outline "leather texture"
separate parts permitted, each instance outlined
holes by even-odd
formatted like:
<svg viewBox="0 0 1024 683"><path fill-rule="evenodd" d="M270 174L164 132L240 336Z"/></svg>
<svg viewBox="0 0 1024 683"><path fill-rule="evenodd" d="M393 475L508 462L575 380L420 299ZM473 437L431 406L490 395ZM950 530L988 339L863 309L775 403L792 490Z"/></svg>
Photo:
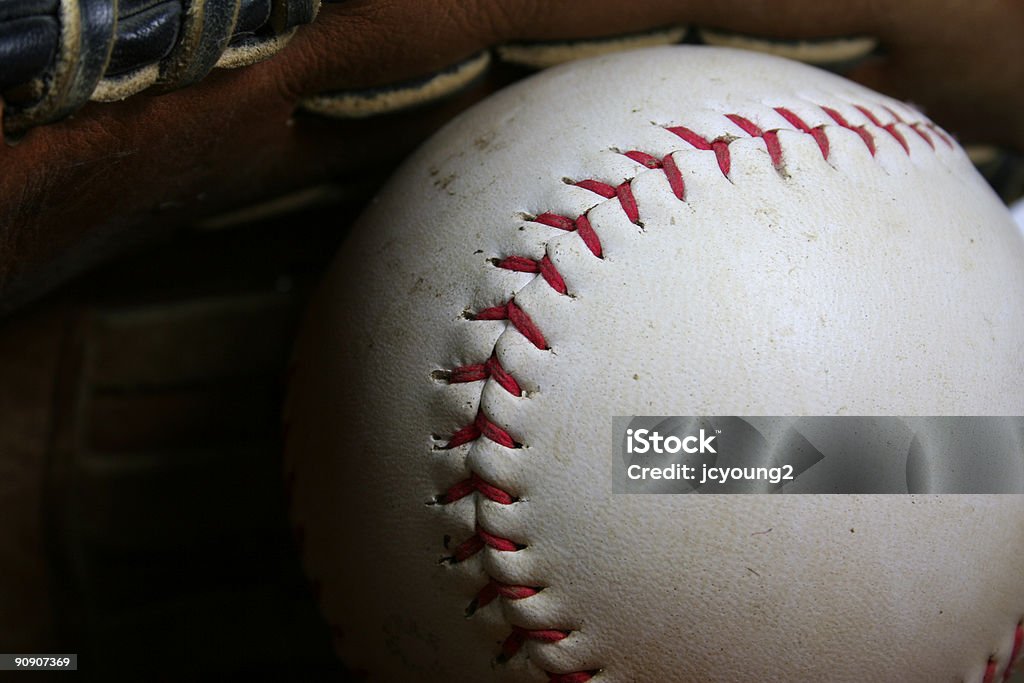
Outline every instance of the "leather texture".
<svg viewBox="0 0 1024 683"><path fill-rule="evenodd" d="M118 75L134 70L140 65L154 64L166 57L173 47L179 31L182 9L180 3L148 3L137 11L119 16L118 21L118 34L106 73L112 76Z"/></svg>
<svg viewBox="0 0 1024 683"><path fill-rule="evenodd" d="M373 681L697 681L982 682L988 669L1001 676L1010 663L1024 610L1024 498L1007 495L628 496L611 494L611 417L618 415L1024 415L1024 243L1007 212L950 138L912 108L817 69L769 57L714 48L666 47L589 60L551 69L498 93L452 121L401 168L358 223L327 277L297 346L287 413L287 469L304 559L343 658ZM453 382L455 371L493 358L521 387L516 396L497 380ZM555 268L566 289L561 295L549 277L496 266L513 255ZM476 423L484 432L453 449L446 446ZM550 226L545 213L573 218L575 231ZM578 217L585 216L600 242L599 258ZM466 482L476 490L457 500L446 494ZM586 179L620 189L606 199ZM508 592L483 605L488 585ZM642 151L657 163L639 164L630 152ZM624 182L638 209L630 216Z"/></svg>
<svg viewBox="0 0 1024 683"><path fill-rule="evenodd" d="M240 0L193 0L188 6L182 28L182 37L161 68L160 81L165 87L176 88L191 84L199 80L212 70L233 33L239 10Z"/></svg>
<svg viewBox="0 0 1024 683"><path fill-rule="evenodd" d="M4 131L9 134L20 133L30 127L64 118L91 98L104 100L124 98L161 80L164 89L186 86L199 80L217 65L240 66L264 59L280 50L296 27L313 21L320 5L316 0L35 0L0 9L0 87L5 99Z"/></svg>
<svg viewBox="0 0 1024 683"><path fill-rule="evenodd" d="M66 116L80 107L87 101L101 78L110 55L116 22L116 4L105 0L61 0L56 12L61 29L58 43L54 52L56 59L53 67L44 80L41 96L27 103L16 103L5 110L3 120L4 130L16 132L41 122L56 120Z"/></svg>
<svg viewBox="0 0 1024 683"><path fill-rule="evenodd" d="M0 25L0 63L4 64L3 77L6 86L29 81L38 71L38 64L51 61L57 43L58 25L54 17L48 16L31 16L4 20Z"/></svg>
<svg viewBox="0 0 1024 683"><path fill-rule="evenodd" d="M680 25L622 35L590 39L534 41L515 41L494 47L495 60L491 60L489 52L481 53L428 77L361 89L323 92L306 98L300 104L304 110L321 115L343 119L353 119L392 113L417 107L453 94L478 79L494 62L532 70L546 68L579 59L641 48L682 43L735 46L787 57L833 70L845 70L865 61L877 50L877 40L866 38L787 41L757 39Z"/></svg>

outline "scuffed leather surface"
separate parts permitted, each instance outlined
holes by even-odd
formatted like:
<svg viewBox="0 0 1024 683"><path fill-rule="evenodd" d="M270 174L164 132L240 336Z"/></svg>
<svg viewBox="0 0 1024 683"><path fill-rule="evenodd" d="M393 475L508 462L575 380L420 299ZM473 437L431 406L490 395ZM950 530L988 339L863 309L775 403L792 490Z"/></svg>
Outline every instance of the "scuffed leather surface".
<svg viewBox="0 0 1024 683"><path fill-rule="evenodd" d="M3 123L6 134L22 133L30 127L51 123L79 109L91 96L103 100L112 80L117 81L120 93L128 93L128 88L143 89L152 83L142 75L150 67L159 66L163 73L163 88L182 87L203 78L233 46L246 48L240 53L232 53L231 65L252 63L278 52L296 26L312 21L319 6L318 0L206 0L185 3L180 0L103 0L75 1L36 0L0 10L0 53L6 67L0 71L0 91L10 104Z"/></svg>
<svg viewBox="0 0 1024 683"><path fill-rule="evenodd" d="M612 496L610 417L634 414L1012 414L1024 413L1024 242L1003 206L972 169L963 152L905 131L910 154L879 128L873 157L855 131L828 125L829 161L808 134L793 132L771 107L786 106L817 123L821 104L839 108L859 126L852 104L891 109L907 121L925 121L910 108L823 74L731 53L669 48L556 69L507 90L454 121L407 162L366 214L331 270L296 352L287 458L308 567L343 657L372 680L546 681L546 672L599 671L602 681L981 681L991 655L1003 671L1024 609L1024 503L1020 496ZM447 385L435 373L487 359L493 351L527 394L516 398L492 382ZM473 321L468 314L513 298L545 334L550 350L538 350L504 321ZM438 448L480 410L525 447L511 450L484 439L451 451ZM527 220L545 210L573 216L587 210L605 251L597 260L578 237ZM565 182L633 179L643 229L626 220L620 205ZM493 268L492 258L550 256L572 294L560 297L540 277ZM639 170L616 149L674 155L687 183L687 202L676 200L661 170ZM473 495L446 506L437 497L471 472L520 499L504 506ZM710 138L733 136L731 173L725 178L712 151L696 151L662 127L682 124ZM504 665L495 659L512 626L573 631L558 644L531 643ZM466 608L490 578L544 589L530 599L494 602L467 619ZM443 561L478 528L525 546L516 553L486 549L461 564ZM762 141L745 137L724 118L734 112L779 132L785 167L774 169Z"/></svg>
<svg viewBox="0 0 1024 683"><path fill-rule="evenodd" d="M58 43L57 26L58 0L33 0L29 2L10 3L0 10L0 53L3 57L4 68L0 74L0 90L43 76L51 63ZM179 0L119 0L116 5L118 15L116 36L106 75L115 75L161 61L169 53L179 32L185 5ZM266 25L271 18L272 0L240 0L232 42L250 38ZM315 15L316 3L311 0L289 3L282 0L280 4L285 20L279 24L281 31L309 22ZM102 53L106 41L97 40L88 49ZM212 3L218 8L225 3ZM106 5L115 7L107 0Z"/></svg>
<svg viewBox="0 0 1024 683"><path fill-rule="evenodd" d="M271 0L243 0L240 4L235 29L235 36L253 34L269 20L271 12ZM313 18L308 16L306 23Z"/></svg>
<svg viewBox="0 0 1024 683"><path fill-rule="evenodd" d="M4 64L2 86L9 86L31 80L40 70L39 65L49 63L55 51L59 29L56 20L49 16L27 16L13 19L5 18L0 25L0 63Z"/></svg>
<svg viewBox="0 0 1024 683"><path fill-rule="evenodd" d="M56 13L60 27L57 44L53 51L55 62L53 70L38 77L43 89L39 98L7 107L3 119L4 131L22 130L39 123L60 119L81 107L89 98L102 76L110 55L116 24L116 5L106 0L61 0Z"/></svg>
<svg viewBox="0 0 1024 683"><path fill-rule="evenodd" d="M141 65L156 63L168 55L178 35L182 9L179 3L147 3L130 14L118 16L118 34L112 52L110 62L106 71L106 75L118 75L134 69Z"/></svg>
<svg viewBox="0 0 1024 683"><path fill-rule="evenodd" d="M160 81L165 87L176 88L194 83L207 75L214 67L233 34L241 0L192 0L186 9L181 31L181 38L167 58L161 65Z"/></svg>

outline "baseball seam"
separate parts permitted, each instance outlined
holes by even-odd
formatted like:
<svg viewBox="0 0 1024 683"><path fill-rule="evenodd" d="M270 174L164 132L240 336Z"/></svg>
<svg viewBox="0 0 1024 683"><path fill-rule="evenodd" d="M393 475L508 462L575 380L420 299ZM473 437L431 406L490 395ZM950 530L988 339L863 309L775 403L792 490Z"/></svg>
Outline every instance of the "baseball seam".
<svg viewBox="0 0 1024 683"><path fill-rule="evenodd" d="M938 143L955 150L952 139L929 120L909 121L886 105L879 105L881 115L858 103L852 107L866 118L864 123L853 124L833 106L817 105L831 123L812 126L788 107L771 108L793 128L763 129L747 117L732 112L723 116L751 138L760 138L776 171L785 175L785 158L778 134L781 130L802 133L813 140L827 162L831 151L827 128L842 128L856 133L874 159L877 154L876 135L891 137L909 157L912 153L906 135L917 135L934 151ZM526 219L562 232L576 232L595 258L603 258L603 246L587 213L606 202L617 202L630 222L642 227L639 208L631 184L645 170L662 171L672 193L679 201L686 202L686 185L674 155L683 149L660 156L639 150L617 151L641 166L636 175L618 183L592 178L567 182L597 195L601 200L574 218L557 212L544 212ZM518 379L502 366L495 343L487 360L436 372L434 377L450 384L481 382L481 398L484 384L492 380L512 396L527 398ZM485 439L509 449L522 449L523 443L487 415L481 401L474 421L456 430L439 449L452 450ZM543 332L511 295L506 302L466 315L472 320L506 320L509 327L542 351L550 348ZM570 286L547 254L538 259L516 254L490 259L491 265L504 270L529 273L543 280L557 295L570 295ZM516 496L471 470L466 478L454 484L435 498L437 504L448 505L475 494L501 505L523 504ZM452 564L464 562L486 548L514 554L529 546L487 531L477 518L472 535L457 545L447 559ZM507 584L488 573L488 580L466 608L467 618L499 599L511 601L529 599L544 590L544 586ZM713 152L720 170L728 179L731 169L730 143L741 138L731 133L710 138L683 126L661 126L694 149ZM496 660L501 664L516 656L528 641L551 644L567 639L574 629L556 628L529 629L510 623L510 632L502 644ZM1013 650L1004 667L995 655L989 657L982 683L993 683L1001 670L1006 681L1024 643L1024 625L1015 626ZM600 667L563 673L543 670L551 683L584 683L603 671Z"/></svg>

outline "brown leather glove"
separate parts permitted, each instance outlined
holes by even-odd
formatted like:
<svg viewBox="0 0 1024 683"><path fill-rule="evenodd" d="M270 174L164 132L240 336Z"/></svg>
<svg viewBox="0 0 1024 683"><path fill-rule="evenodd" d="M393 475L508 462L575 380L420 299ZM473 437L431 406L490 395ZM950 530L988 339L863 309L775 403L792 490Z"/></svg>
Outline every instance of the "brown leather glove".
<svg viewBox="0 0 1024 683"><path fill-rule="evenodd" d="M323 111L318 94L338 91L364 102L380 94L364 90L395 84L409 86L493 48L532 41L569 41L634 34L665 27L687 27L690 36L728 42L728 33L788 40L858 36L878 39L876 56L856 66L847 74L882 91L912 101L964 141L985 141L1024 150L1024 4L992 1L968 3L926 0L896 3L787 1L771 3L682 0L640 0L626 4L606 0L548 3L525 0L452 2L352 0L324 5L315 23L303 27L279 56L247 68L216 71L197 85L157 97L144 93L116 103L91 103L61 122L29 130L18 143L0 149L0 309L8 309L125 245L149 239L160 231L333 178L359 179L388 167L455 112L522 72L504 68L503 59L518 60L515 49L498 50L482 78L459 96L406 112L343 120L308 114L301 106ZM676 41L683 33L662 33Z"/></svg>

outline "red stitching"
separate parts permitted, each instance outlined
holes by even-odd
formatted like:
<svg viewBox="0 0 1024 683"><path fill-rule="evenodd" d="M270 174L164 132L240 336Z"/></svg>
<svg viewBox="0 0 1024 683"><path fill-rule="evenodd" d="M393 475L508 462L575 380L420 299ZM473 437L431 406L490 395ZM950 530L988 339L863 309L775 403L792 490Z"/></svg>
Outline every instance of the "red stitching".
<svg viewBox="0 0 1024 683"><path fill-rule="evenodd" d="M548 256L546 254L538 263L539 272L547 283L560 294L567 295L567 289L564 280Z"/></svg>
<svg viewBox="0 0 1024 683"><path fill-rule="evenodd" d="M568 231L574 231L578 233L590 251L598 258L602 258L602 247L600 241L591 226L588 218L584 213L574 220L562 215L550 213L544 213L534 218L537 222Z"/></svg>
<svg viewBox="0 0 1024 683"><path fill-rule="evenodd" d="M914 123L908 124L910 128L916 132L934 151L935 146L930 136L923 130L921 128L920 124Z"/></svg>
<svg viewBox="0 0 1024 683"><path fill-rule="evenodd" d="M921 130L917 122L911 123L906 122L900 114L891 108L885 105L881 107L894 118L896 122L901 123L906 125L916 132L933 150L934 148L934 144L928 134Z"/></svg>
<svg viewBox="0 0 1024 683"><path fill-rule="evenodd" d="M676 197L681 200L685 200L685 185L680 171L671 154L665 156L663 159L659 160L653 156L644 152L633 150L622 153L627 157L641 164L650 169L661 169L665 174L669 182L671 190Z"/></svg>
<svg viewBox="0 0 1024 683"><path fill-rule="evenodd" d="M690 129L682 126L667 127L668 131L673 133L699 150L709 150L714 151L718 165L723 175L728 176L731 165L731 160L728 145L728 140L721 138L709 140Z"/></svg>
<svg viewBox="0 0 1024 683"><path fill-rule="evenodd" d="M895 127L895 123L882 124L875 114L862 105L855 105L855 108L863 114L875 126L881 128L890 134L901 146L908 156L910 153L909 145L906 140Z"/></svg>
<svg viewBox="0 0 1024 683"><path fill-rule="evenodd" d="M507 661L518 653L527 640L533 640L544 643L553 643L561 641L570 635L568 631L553 629L543 629L531 630L513 625L512 631L502 644L501 651L501 661Z"/></svg>
<svg viewBox="0 0 1024 683"><path fill-rule="evenodd" d="M474 472L470 474L468 479L464 479L445 491L443 495L438 497L437 502L443 505L454 503L474 493L479 494L485 498L501 505L512 505L517 499L505 490L485 480Z"/></svg>
<svg viewBox="0 0 1024 683"><path fill-rule="evenodd" d="M662 162L653 156L644 152L634 150L625 152L624 155L636 162L641 164L650 169L658 169L662 168Z"/></svg>
<svg viewBox="0 0 1024 683"><path fill-rule="evenodd" d="M639 210L632 192L630 183L628 181L621 184L615 189L621 206L630 221L635 224L639 223Z"/></svg>
<svg viewBox="0 0 1024 683"><path fill-rule="evenodd" d="M535 218L536 222L567 231L575 231L576 227L575 222L571 219L565 216L551 213L543 213Z"/></svg>
<svg viewBox="0 0 1024 683"><path fill-rule="evenodd" d="M994 683L998 667L995 658L990 657L987 663L983 679L983 683Z"/></svg>
<svg viewBox="0 0 1024 683"><path fill-rule="evenodd" d="M734 114L725 115L749 135L753 137L759 137L764 140L771 161L776 169L782 168L783 160L781 146L779 142L777 132L773 131L765 132L755 124L744 117Z"/></svg>
<svg viewBox="0 0 1024 683"><path fill-rule="evenodd" d="M669 132L673 133L699 150L707 151L712 149L711 142L702 136L688 128L681 126L675 126L666 128Z"/></svg>
<svg viewBox="0 0 1024 683"><path fill-rule="evenodd" d="M824 159L828 161L830 147L828 138L825 134L822 126L812 128L796 114L787 108L781 107L775 107L774 110L799 130L812 136L819 148Z"/></svg>
<svg viewBox="0 0 1024 683"><path fill-rule="evenodd" d="M1024 622L1018 622L1014 632L1014 642L1009 659L1008 663L1003 675L1003 682L1007 681L1011 678L1024 646Z"/></svg>
<svg viewBox="0 0 1024 683"><path fill-rule="evenodd" d="M538 261L523 256L513 255L497 263L497 267L520 272L539 273L551 287L561 294L567 294L567 289L564 280L547 255Z"/></svg>
<svg viewBox="0 0 1024 683"><path fill-rule="evenodd" d="M555 629L542 629L532 630L519 627L513 627L513 631L502 644L499 662L507 661L516 655L527 641L532 640L544 643L554 643L565 639L570 635L570 631ZM561 674L548 672L548 683L584 683L591 680L597 671L580 671Z"/></svg>
<svg viewBox="0 0 1024 683"><path fill-rule="evenodd" d="M484 546L484 541L476 533L457 546L450 560L455 563L459 563L478 553Z"/></svg>
<svg viewBox="0 0 1024 683"><path fill-rule="evenodd" d="M685 200L685 187L681 172L675 162L671 155L666 155L662 162L664 171L669 181L672 191L679 200Z"/></svg>
<svg viewBox="0 0 1024 683"><path fill-rule="evenodd" d="M610 185L599 181L587 179L589 180L583 180L576 183L577 186L595 193L605 198L611 198L616 196L616 189Z"/></svg>
<svg viewBox="0 0 1024 683"><path fill-rule="evenodd" d="M513 298L501 305L484 309L476 313L474 317L475 320L507 320L526 338L538 348L544 350L549 348L543 335L539 328L525 312L515 303Z"/></svg>
<svg viewBox="0 0 1024 683"><path fill-rule="evenodd" d="M593 192L607 199L617 197L623 210L631 222L638 223L639 217L637 205L633 196L629 180L616 186L592 179L578 181L575 185Z"/></svg>
<svg viewBox="0 0 1024 683"><path fill-rule="evenodd" d="M948 148L954 149L954 145L952 140L937 126L933 123L929 121L924 124L929 130L943 141Z"/></svg>
<svg viewBox="0 0 1024 683"><path fill-rule="evenodd" d="M503 505L513 504L517 499L506 491L486 481L475 473L471 473L470 477L453 485L445 493L438 497L438 503L443 504L449 504L461 499L475 492L479 493L490 500Z"/></svg>
<svg viewBox="0 0 1024 683"><path fill-rule="evenodd" d="M486 362L456 367L447 374L449 384L493 380L514 396L524 395L519 382L505 370L493 352ZM471 317L476 320L506 320L538 349L550 348L540 329L512 298L502 304L481 310ZM452 485L436 499L439 504L450 504L476 493L499 505L516 504L518 498L471 471L467 478ZM488 418L481 409L472 423L456 431L444 447L451 449L484 437L509 449L522 447L511 435ZM532 218L534 222L568 232L576 232L593 255L603 259L603 248L586 212L574 218L553 212L544 212ZM519 254L492 261L499 268L541 276L552 289L562 295L568 292L564 279L548 256L536 260ZM594 193L606 200L616 199L628 219L639 225L639 207L632 190L632 178L617 184L591 178L573 182L575 186ZM449 559L456 563L464 561L486 548L501 552L517 552L527 546L489 532L478 525L473 534L457 546ZM506 584L489 575L488 583L481 588L466 610L467 616L498 599L521 600L537 595L544 587ZM714 152L719 169L727 178L731 169L730 142L735 138L724 135L711 140L684 126L666 126L667 130L698 150ZM672 153L659 158L642 150L630 150L621 153L644 168L663 172L675 197L685 202L686 190L684 179ZM498 662L506 661L517 654L526 642L555 643L565 639L573 632L565 629L528 629L512 624L511 633L502 644ZM909 153L909 147L895 126L900 122L914 130L934 149L934 145L925 127L951 147L952 143L933 123L906 123L895 111L885 108L895 122L884 124L866 108L857 106L871 124L888 132ZM733 113L724 116L747 135L763 140L773 166L780 171L785 161L777 130L764 130L747 117ZM829 159L830 143L823 125L812 127L790 109L778 106L775 111L798 131L813 137L824 159ZM821 109L839 126L855 132L874 157L876 150L874 138L864 125L853 126L835 109L823 105ZM600 669L563 673L545 672L550 683L584 683L591 680ZM1024 626L1018 625L1010 664L1019 656L1024 640ZM999 667L993 658L987 665L985 683L992 683ZM1008 678L1011 669L1008 665L1003 678Z"/></svg>
<svg viewBox="0 0 1024 683"><path fill-rule="evenodd" d="M487 532L478 526L475 533L456 547L450 560L456 563L462 562L478 553L486 547L502 552L515 552L522 550L525 546L508 539Z"/></svg>
<svg viewBox="0 0 1024 683"><path fill-rule="evenodd" d="M858 134L867 146L871 156L875 156L876 150L874 139L864 126L854 126L847 121L838 111L826 106L821 107L837 124Z"/></svg>
<svg viewBox="0 0 1024 683"><path fill-rule="evenodd" d="M518 448L522 445L515 441L509 433L488 419L481 409L477 415L473 423L465 426L455 432L444 447L444 449L452 449L478 439L482 436L507 448Z"/></svg>
<svg viewBox="0 0 1024 683"><path fill-rule="evenodd" d="M515 552L526 547L511 540L487 532L481 528L477 528L477 534L484 542L488 546L495 550L503 552Z"/></svg>
<svg viewBox="0 0 1024 683"><path fill-rule="evenodd" d="M492 578L479 592L474 601L475 607L484 607L498 597L503 597L509 600L518 600L533 596L540 592L541 588L507 584L498 581Z"/></svg>
<svg viewBox="0 0 1024 683"><path fill-rule="evenodd" d="M455 368L449 372L448 383L466 383L484 380L492 378L509 393L518 396L522 394L522 389L516 380L500 363L496 356L492 355L485 363L462 366Z"/></svg>
<svg viewBox="0 0 1024 683"><path fill-rule="evenodd" d="M576 231L590 251L598 258L603 258L603 249L599 239L592 227L588 217L585 214L578 217L576 221Z"/></svg>
<svg viewBox="0 0 1024 683"><path fill-rule="evenodd" d="M910 151L909 145L906 139L895 127L896 123L885 124L884 129L892 135L903 148L906 154L909 155Z"/></svg>

